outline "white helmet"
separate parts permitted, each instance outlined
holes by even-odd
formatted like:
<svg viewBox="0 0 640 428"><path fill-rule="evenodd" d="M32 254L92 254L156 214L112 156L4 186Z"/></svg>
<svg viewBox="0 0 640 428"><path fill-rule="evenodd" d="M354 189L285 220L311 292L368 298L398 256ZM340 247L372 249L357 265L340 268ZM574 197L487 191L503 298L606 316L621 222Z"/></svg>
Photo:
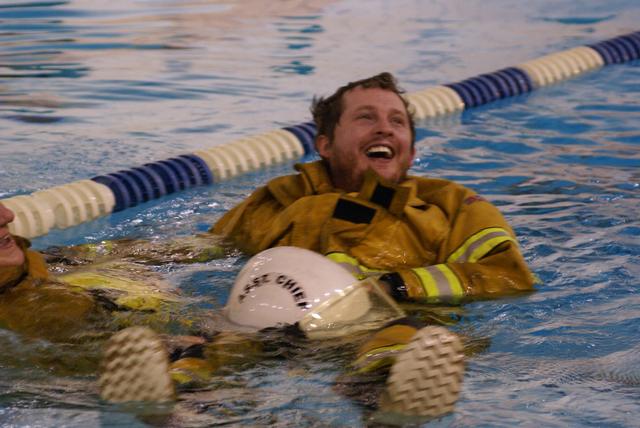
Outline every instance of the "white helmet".
<svg viewBox="0 0 640 428"><path fill-rule="evenodd" d="M297 247L276 247L264 251L252 257L238 274L225 309L227 318L234 324L259 329L297 323L308 335L313 331L316 336L335 335L338 328L343 332L345 325L358 325L357 330L372 328L368 314L374 306L377 314L381 306L386 309L381 312L385 322L404 316L393 300L377 287L375 280L357 281L345 268L315 252ZM376 318L380 323L380 314Z"/></svg>

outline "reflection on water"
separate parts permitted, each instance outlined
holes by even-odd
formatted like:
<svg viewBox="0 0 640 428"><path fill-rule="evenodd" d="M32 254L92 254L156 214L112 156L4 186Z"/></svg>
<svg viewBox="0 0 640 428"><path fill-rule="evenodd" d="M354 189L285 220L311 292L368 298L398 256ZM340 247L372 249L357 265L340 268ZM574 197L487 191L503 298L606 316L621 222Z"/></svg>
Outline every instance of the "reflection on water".
<svg viewBox="0 0 640 428"><path fill-rule="evenodd" d="M383 0L301 1L128 0L18 1L0 3L0 198L135 166L308 119L308 104L313 94L326 94L342 83L385 70L396 73L407 90L412 91L490 71L562 49L635 31L640 14L636 3L622 0L578 7L572 2L542 1L529 5L513 2ZM469 304L457 311L415 309L424 319L457 320L452 327L481 341L483 349L469 360L462 397L454 414L434 424L506 426L535 420L549 426L604 425L633 426L639 415L636 348L640 302L636 297L639 277L640 133L640 74L637 63L609 67L572 81L453 116L420 123L416 173L452 178L477 190L500 207L515 228L528 261L543 281L537 293L524 297ZM349 348L318 348L285 357L278 353L247 370L227 371L212 381L212 389L190 394L178 403L173 425L239 424L289 426L362 426L368 410L340 394L334 382L350 359ZM98 404L93 378L59 377L43 371L16 368L18 359L30 353L51 352L54 358L65 358L43 343L29 343L2 329L0 339L0 424L90 426L100 424L144 426L130 415ZM164 238L203 232L220 215L269 178L291 172L291 165L282 165L212 186L192 190L35 240L38 248L121 237ZM168 283L178 285L185 295L207 300L206 309L220 309L244 258L233 255L209 262L186 265L167 264L157 270Z"/></svg>
<svg viewBox="0 0 640 428"><path fill-rule="evenodd" d="M525 11L509 6L507 0L487 4L443 1L426 2L377 0L372 2L317 0L313 1L288 0L275 2L227 0L161 1L131 0L16 1L0 4L0 126L4 129L0 152L6 162L0 174L2 196L30 191L135 166L153 159L162 159L256 133L308 120L308 104L314 94L325 94L346 81L387 70L397 73L410 92L518 63L558 49L613 36L635 26L633 5L618 4L609 8L594 7L578 12L571 5L537 3ZM555 22L555 18L591 18L590 22L566 24ZM611 18L611 9L620 11Z"/></svg>

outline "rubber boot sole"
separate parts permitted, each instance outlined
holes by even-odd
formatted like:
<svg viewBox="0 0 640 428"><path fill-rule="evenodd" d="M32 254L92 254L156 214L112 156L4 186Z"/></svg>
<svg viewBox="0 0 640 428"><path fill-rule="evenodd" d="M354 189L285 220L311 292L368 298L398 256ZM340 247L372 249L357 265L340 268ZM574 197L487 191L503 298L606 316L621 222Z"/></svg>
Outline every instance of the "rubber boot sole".
<svg viewBox="0 0 640 428"><path fill-rule="evenodd" d="M112 336L106 344L101 368L101 375L99 379L100 395L103 400L113 403L139 402L156 403L169 402L175 400L175 392L172 380L169 373L169 364L167 352L159 336L150 329L143 327L132 327L121 331Z"/></svg>
<svg viewBox="0 0 640 428"><path fill-rule="evenodd" d="M390 371L387 381L386 389L381 398L379 405L380 410L410 416L417 416L427 418L439 417L452 411L460 393L464 371L463 345L458 336L445 328L437 326L428 326L418 331L407 346L398 356Z"/></svg>

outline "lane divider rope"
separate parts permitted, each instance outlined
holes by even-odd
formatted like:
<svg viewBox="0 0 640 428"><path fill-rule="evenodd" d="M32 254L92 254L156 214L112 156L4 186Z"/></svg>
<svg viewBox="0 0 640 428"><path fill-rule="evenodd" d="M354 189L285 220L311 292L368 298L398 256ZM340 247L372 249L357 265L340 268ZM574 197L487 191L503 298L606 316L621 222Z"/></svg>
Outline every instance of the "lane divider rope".
<svg viewBox="0 0 640 428"><path fill-rule="evenodd" d="M306 122L227 143L128 169L34 192L30 195L13 196L0 202L15 212L15 221L8 226L11 233L31 238L47 234L51 228L66 228L141 204L181 190L217 182L272 165L300 158L315 153L314 142L317 128L313 122ZM640 32L634 32L597 43L578 47L555 53L517 65L456 82L406 94L417 120L452 114L498 100L527 93L538 88L550 85L608 65L629 62L640 58Z"/></svg>

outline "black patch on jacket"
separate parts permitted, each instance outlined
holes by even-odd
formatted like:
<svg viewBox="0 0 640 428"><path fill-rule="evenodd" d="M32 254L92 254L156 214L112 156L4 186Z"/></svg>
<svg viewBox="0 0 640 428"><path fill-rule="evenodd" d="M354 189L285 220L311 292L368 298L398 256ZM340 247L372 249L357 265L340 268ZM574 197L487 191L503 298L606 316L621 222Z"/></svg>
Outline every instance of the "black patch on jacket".
<svg viewBox="0 0 640 428"><path fill-rule="evenodd" d="M377 211L374 209L349 200L339 199L333 213L333 218L339 219L355 223L363 223L370 224Z"/></svg>
<svg viewBox="0 0 640 428"><path fill-rule="evenodd" d="M385 186L381 184L378 184L375 189L370 199L370 201L385 208L385 209L389 209L396 191L392 188Z"/></svg>

